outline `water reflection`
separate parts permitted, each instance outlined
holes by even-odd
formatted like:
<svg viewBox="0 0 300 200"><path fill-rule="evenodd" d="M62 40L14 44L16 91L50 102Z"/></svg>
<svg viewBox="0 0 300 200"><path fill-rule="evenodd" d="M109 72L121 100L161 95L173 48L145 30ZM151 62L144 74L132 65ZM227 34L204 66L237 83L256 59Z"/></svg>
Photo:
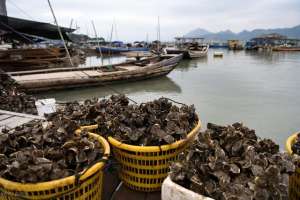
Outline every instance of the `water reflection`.
<svg viewBox="0 0 300 200"><path fill-rule="evenodd" d="M158 78L145 80L137 82L122 83L118 84L110 85L106 87L104 86L100 86L85 88L79 88L70 90L62 91L55 91L37 94L39 98L55 98L60 101L83 100L87 98L98 97L103 97L108 96L114 93L114 90L129 95L148 93L161 93L162 95L168 93L181 93L181 87L174 82L171 78L165 76Z"/></svg>
<svg viewBox="0 0 300 200"><path fill-rule="evenodd" d="M245 51L245 55L248 56L252 57L253 58L251 59L260 60L267 63L274 64L278 63L279 61L284 60L288 61L288 60L297 58L300 54L299 52L287 52L281 51L283 52L265 51L258 51L260 52L254 51Z"/></svg>
<svg viewBox="0 0 300 200"><path fill-rule="evenodd" d="M98 66L104 64L102 65L115 64L121 63L127 60L125 56L116 55L110 56L104 56L102 60L101 61L101 57L97 55L93 55L91 56L87 56L85 62L85 63L79 65L79 67L83 67Z"/></svg>

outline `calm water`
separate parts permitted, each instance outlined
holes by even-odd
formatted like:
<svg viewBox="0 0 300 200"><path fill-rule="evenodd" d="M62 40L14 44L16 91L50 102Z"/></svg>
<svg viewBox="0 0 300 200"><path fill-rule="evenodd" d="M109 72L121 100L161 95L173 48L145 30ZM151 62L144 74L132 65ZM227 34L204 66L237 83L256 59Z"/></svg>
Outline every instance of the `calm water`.
<svg viewBox="0 0 300 200"><path fill-rule="evenodd" d="M224 50L224 58L213 58L213 50L210 50L208 57L205 59L182 61L177 68L166 77L132 83L127 83L110 86L126 94L137 101L142 102L165 96L189 104L194 104L198 112L203 123L212 122L220 124L229 124L237 121L241 121L251 128L256 129L258 135L262 137L272 138L284 148L284 144L287 137L292 133L300 129L300 77L300 52L277 52L273 53L261 52L250 52L240 51L236 52ZM104 97L113 94L110 88L96 87L44 93L40 96L47 97L54 97L58 100L68 101L73 100L82 100L93 97ZM117 58L116 62L121 58Z"/></svg>

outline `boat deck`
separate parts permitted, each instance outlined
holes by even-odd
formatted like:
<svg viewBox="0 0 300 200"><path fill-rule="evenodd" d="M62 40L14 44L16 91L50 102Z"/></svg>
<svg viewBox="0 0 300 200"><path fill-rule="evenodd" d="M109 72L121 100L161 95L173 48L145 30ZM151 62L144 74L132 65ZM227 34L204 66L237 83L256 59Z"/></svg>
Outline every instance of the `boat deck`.
<svg viewBox="0 0 300 200"><path fill-rule="evenodd" d="M107 75L111 74L118 73L121 71L132 71L136 70L141 69L141 67L133 65L123 65L125 66L120 66L116 68L120 70L118 70L109 72L104 72L100 70L90 70L92 69L87 70L83 69L79 71L65 71L55 72L43 73L23 74L19 75L16 73L17 74L12 74L12 78L19 82L33 81L40 80L61 79L68 79L77 78L79 77L83 79L86 78L97 77L101 76L105 74Z"/></svg>
<svg viewBox="0 0 300 200"><path fill-rule="evenodd" d="M26 114L22 113L10 112L11 111L0 110L0 130L1 130L6 127L7 128L14 128L21 125L36 119L44 119L44 118L39 116Z"/></svg>
<svg viewBox="0 0 300 200"><path fill-rule="evenodd" d="M82 78L90 76L99 76L103 74L103 72L101 72L94 70L83 70L81 71L69 71L63 72L45 73L36 74L20 75L21 76L16 75L12 76L17 82L24 81L30 81L47 79L47 80L51 79L68 78L75 78L82 77Z"/></svg>

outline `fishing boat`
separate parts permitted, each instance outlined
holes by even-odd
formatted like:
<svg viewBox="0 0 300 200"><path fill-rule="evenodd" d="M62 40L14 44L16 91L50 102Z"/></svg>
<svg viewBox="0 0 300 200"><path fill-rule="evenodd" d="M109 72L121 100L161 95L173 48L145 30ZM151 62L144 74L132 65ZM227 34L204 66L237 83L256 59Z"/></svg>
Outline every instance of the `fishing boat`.
<svg viewBox="0 0 300 200"><path fill-rule="evenodd" d="M209 46L210 45L198 45L198 43L196 43L192 44L192 45L188 47L188 53L191 59L192 58L197 58L206 57L208 52Z"/></svg>
<svg viewBox="0 0 300 200"><path fill-rule="evenodd" d="M272 50L275 51L300 51L300 47L286 46L279 46L277 47L273 47Z"/></svg>
<svg viewBox="0 0 300 200"><path fill-rule="evenodd" d="M243 45L240 40L232 39L233 40L228 40L228 49L231 50L242 50L244 49Z"/></svg>
<svg viewBox="0 0 300 200"><path fill-rule="evenodd" d="M133 58L138 60L142 58L148 57L152 57L155 55L151 52L147 51L131 51L129 52L122 52L121 55L126 56L128 58Z"/></svg>
<svg viewBox="0 0 300 200"><path fill-rule="evenodd" d="M163 49L163 53L168 54L183 54L183 58L185 59L190 58L188 51L185 49L181 49L183 48L179 49L178 47L173 46L169 46Z"/></svg>
<svg viewBox="0 0 300 200"><path fill-rule="evenodd" d="M190 58L188 59L195 58L199 58L207 56L209 45L204 43L203 40L205 39L201 38L192 38L182 37L179 37L175 38L175 45L164 48L164 52L168 54L177 54L175 53L183 54L184 58Z"/></svg>
<svg viewBox="0 0 300 200"><path fill-rule="evenodd" d="M65 64L70 64L70 58L66 54L65 50L62 48L52 47L50 48L24 48L16 49L0 50L0 66L3 70L8 71L16 70L16 71L39 68L47 68L53 66L57 67L62 64L67 65ZM78 64L80 61L82 56L79 51L73 49L69 49L70 54L73 64Z"/></svg>
<svg viewBox="0 0 300 200"><path fill-rule="evenodd" d="M112 47L106 46L102 46L100 47L96 47L96 51L100 53L101 50L101 53L106 54L119 54L121 53L135 51L133 52L141 51L146 52L144 51L149 51L149 48L145 47Z"/></svg>
<svg viewBox="0 0 300 200"><path fill-rule="evenodd" d="M177 55L169 55L157 56L136 61L131 61L119 64L84 68L57 68L41 70L37 70L7 73L20 85L20 87L25 89L29 92L34 92L52 90L83 87L99 85L106 86L104 85L125 81L133 81L152 78L166 75L171 72L182 58L182 54Z"/></svg>

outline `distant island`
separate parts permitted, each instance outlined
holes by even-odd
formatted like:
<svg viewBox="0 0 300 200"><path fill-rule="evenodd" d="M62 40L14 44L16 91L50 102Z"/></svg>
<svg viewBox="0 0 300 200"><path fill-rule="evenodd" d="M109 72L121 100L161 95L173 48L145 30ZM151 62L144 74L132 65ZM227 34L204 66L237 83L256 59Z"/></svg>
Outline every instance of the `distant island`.
<svg viewBox="0 0 300 200"><path fill-rule="evenodd" d="M244 31L237 33L232 32L231 30L221 31L216 33L200 28L191 31L184 35L186 37L203 37L208 40L228 40L232 39L247 40L265 34L275 33L286 36L290 38L300 39L300 25L299 25L289 28L285 28L265 29L255 29L251 31L244 30Z"/></svg>

